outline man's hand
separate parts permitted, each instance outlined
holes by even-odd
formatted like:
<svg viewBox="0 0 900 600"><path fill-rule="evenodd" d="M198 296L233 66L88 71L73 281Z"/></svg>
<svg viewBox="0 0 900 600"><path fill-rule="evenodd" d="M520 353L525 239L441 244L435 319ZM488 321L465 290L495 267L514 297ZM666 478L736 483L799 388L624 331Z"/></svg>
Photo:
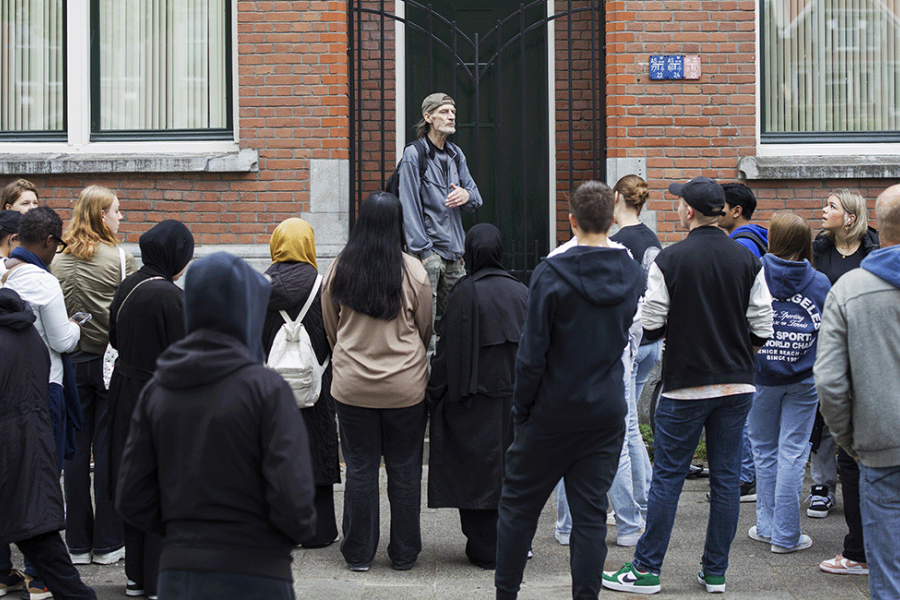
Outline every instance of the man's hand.
<svg viewBox="0 0 900 600"><path fill-rule="evenodd" d="M460 187L455 184L451 183L452 190L445 201L445 205L450 208L463 206L470 201L470 193L465 189Z"/></svg>

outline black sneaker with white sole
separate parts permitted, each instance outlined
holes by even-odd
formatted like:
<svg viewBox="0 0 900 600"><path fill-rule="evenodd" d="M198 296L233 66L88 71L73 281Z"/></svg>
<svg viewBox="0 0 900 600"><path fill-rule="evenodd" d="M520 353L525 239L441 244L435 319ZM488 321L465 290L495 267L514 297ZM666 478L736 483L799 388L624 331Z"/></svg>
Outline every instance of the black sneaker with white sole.
<svg viewBox="0 0 900 600"><path fill-rule="evenodd" d="M755 481L751 482L741 482L740 487L740 502L755 502L757 498Z"/></svg>
<svg viewBox="0 0 900 600"><path fill-rule="evenodd" d="M808 498L809 506L807 509L807 516L813 518L824 518L828 516L830 509L834 507L834 502L830 496L828 487L824 485L812 485L811 492Z"/></svg>

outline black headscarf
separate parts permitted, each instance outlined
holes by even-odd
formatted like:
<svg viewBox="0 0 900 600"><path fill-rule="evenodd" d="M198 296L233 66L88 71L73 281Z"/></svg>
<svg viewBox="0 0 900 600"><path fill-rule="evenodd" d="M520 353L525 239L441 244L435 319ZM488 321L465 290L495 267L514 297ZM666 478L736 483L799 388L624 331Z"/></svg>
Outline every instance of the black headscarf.
<svg viewBox="0 0 900 600"><path fill-rule="evenodd" d="M218 252L198 260L187 273L185 285L185 322L188 335L199 329L209 329L232 336L247 346L251 354L260 364L266 360L262 345L262 331L271 288L269 279L252 268L242 259L224 252Z"/></svg>
<svg viewBox="0 0 900 600"><path fill-rule="evenodd" d="M521 333L521 323L498 321L480 322L480 302L503 302L504 299L492 298L479 299L475 282L490 276L500 276L516 280L503 267L503 255L501 233L494 225L484 223L473 226L465 236L464 259L468 273L454 288L453 307L448 301L448 311L454 327L443 327L442 336L446 336L447 384L447 399L451 401L459 400L464 402L476 394L478 385L479 347L519 340Z"/></svg>
<svg viewBox="0 0 900 600"><path fill-rule="evenodd" d="M181 222L174 220L164 220L140 236L139 243L143 265L141 270L150 276L160 276L170 281L185 268L193 256L194 248L194 240L188 228Z"/></svg>

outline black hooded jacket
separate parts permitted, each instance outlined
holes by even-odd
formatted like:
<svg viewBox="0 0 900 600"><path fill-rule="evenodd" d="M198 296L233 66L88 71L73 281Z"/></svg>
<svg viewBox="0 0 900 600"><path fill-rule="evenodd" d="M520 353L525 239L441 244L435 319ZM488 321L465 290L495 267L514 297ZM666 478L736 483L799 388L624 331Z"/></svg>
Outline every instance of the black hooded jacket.
<svg viewBox="0 0 900 600"><path fill-rule="evenodd" d="M631 258L625 249L577 246L540 263L532 275L525 328L517 355L513 413L516 421L521 423L530 418L553 431L570 432L607 428L624 420L627 412L624 387L624 366L621 359L638 302L645 289L645 277L641 266Z"/></svg>
<svg viewBox="0 0 900 600"><path fill-rule="evenodd" d="M0 480L0 544L8 544L66 528L56 449L48 404L48 385L50 362L48 350L33 324L35 317L29 305L11 289L0 289L0 352L3 358L0 364Z"/></svg>
<svg viewBox="0 0 900 600"><path fill-rule="evenodd" d="M118 478L118 472L134 409L140 392L155 371L157 358L171 344L185 337L184 310L184 293L173 281L174 277L183 270L193 256L193 237L185 225L175 220L164 220L142 235L140 241L142 268L125 279L117 290L110 308L109 338L111 345L119 351L108 394L111 430L109 437L109 481L115 482ZM110 495L114 496L114 486L110 486Z"/></svg>
<svg viewBox="0 0 900 600"><path fill-rule="evenodd" d="M290 389L282 378L262 365L261 331L270 283L237 257L219 252L196 262L187 274L185 297L187 337L169 347L159 358L156 372L142 392L135 410L118 480L116 506L123 518L135 527L165 535L159 570L175 569L234 573L291 580L291 548L314 533L313 485L306 430Z"/></svg>

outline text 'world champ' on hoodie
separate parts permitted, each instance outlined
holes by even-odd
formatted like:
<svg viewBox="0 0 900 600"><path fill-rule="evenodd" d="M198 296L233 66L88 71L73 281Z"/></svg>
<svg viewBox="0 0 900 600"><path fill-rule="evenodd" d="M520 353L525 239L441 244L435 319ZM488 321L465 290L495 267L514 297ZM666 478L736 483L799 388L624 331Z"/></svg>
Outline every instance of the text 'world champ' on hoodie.
<svg viewBox="0 0 900 600"><path fill-rule="evenodd" d="M756 355L757 384L771 386L795 383L811 377L816 355L816 345L826 297L831 287L827 277L813 268L809 261L788 261L767 253L762 258L766 282L772 296L773 322L774 333Z"/></svg>

